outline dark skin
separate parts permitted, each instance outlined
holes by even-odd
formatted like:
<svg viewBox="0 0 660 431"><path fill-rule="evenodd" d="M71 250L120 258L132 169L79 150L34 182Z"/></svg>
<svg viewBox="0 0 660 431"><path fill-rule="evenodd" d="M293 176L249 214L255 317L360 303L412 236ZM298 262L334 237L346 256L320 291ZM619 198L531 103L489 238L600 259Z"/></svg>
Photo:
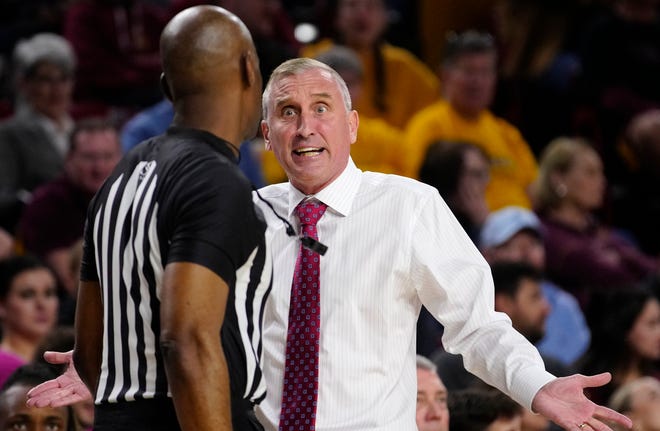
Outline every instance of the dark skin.
<svg viewBox="0 0 660 431"><path fill-rule="evenodd" d="M257 129L261 109L260 99L262 82L256 52L248 30L238 18L223 9L212 6L198 6L177 14L165 28L161 37L161 52L163 68L162 84L175 109L174 125L205 130L237 146L246 139L253 137ZM229 290L227 283L215 273L203 266L186 262L175 262L165 266L160 310L161 320L160 342L173 401L182 430L231 430L229 373L219 336ZM85 281L80 284L76 320L76 346L73 353L74 363L85 384L94 394L98 381L101 363L103 323L103 310L100 283Z"/></svg>

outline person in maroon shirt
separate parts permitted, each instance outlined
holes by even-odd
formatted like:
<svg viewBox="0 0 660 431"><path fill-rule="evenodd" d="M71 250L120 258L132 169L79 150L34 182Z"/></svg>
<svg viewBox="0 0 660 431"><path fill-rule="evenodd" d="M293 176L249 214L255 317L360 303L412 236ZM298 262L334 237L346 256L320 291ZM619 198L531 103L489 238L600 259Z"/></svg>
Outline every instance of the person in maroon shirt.
<svg viewBox="0 0 660 431"><path fill-rule="evenodd" d="M161 71L159 55L159 37L168 17L167 11L143 0L82 0L71 4L66 13L64 29L64 35L71 43L79 60L79 66L77 70L75 100L93 101L107 106L134 107L146 107L163 98L159 86L159 78Z"/></svg>
<svg viewBox="0 0 660 431"><path fill-rule="evenodd" d="M591 291L611 288L632 284L658 274L660 261L643 253L623 235L596 220L594 212L602 207L606 184L601 157L584 139L559 138L549 144L541 157L539 176L536 191L536 206L544 227L547 262L546 269L550 278L575 294L584 307L587 303Z"/></svg>
<svg viewBox="0 0 660 431"><path fill-rule="evenodd" d="M23 248L44 260L55 272L61 287L74 298L76 282L71 272L71 248L82 236L87 208L93 196L118 162L121 156L121 149L117 131L110 123L102 120L91 119L81 121L72 134L71 143L65 162L64 173L36 190L31 201L26 207L20 219L17 237Z"/></svg>

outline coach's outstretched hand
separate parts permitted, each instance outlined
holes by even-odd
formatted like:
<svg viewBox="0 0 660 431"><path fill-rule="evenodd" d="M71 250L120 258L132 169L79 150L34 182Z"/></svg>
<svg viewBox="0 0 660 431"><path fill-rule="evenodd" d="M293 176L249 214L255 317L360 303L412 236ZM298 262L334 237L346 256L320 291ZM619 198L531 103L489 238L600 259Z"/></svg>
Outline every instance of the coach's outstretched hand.
<svg viewBox="0 0 660 431"><path fill-rule="evenodd" d="M611 380L611 373L603 373L592 376L586 376L577 374L566 377L558 378L545 385L536 395L532 403L533 411L541 414L563 428L569 431L612 431L608 423L618 423L628 428L632 428L632 421L627 417L608 408L595 404L584 395L584 388L603 386Z"/></svg>

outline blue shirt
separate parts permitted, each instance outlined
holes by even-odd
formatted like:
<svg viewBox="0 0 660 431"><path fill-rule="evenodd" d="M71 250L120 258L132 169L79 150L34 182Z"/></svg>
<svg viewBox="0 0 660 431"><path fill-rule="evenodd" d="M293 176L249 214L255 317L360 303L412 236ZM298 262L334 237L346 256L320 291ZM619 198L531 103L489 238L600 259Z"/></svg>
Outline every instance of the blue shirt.
<svg viewBox="0 0 660 431"><path fill-rule="evenodd" d="M556 359L567 365L573 364L588 348L590 341L590 331L587 325L582 311L575 297L545 279L542 284L543 293L551 307L551 311L546 322L546 332L545 337L535 345L542 354Z"/></svg>
<svg viewBox="0 0 660 431"><path fill-rule="evenodd" d="M164 133L171 123L174 116L173 106L169 100L163 99L162 101L140 112L130 119L124 126L121 132L121 142L124 154L132 148L141 142L147 139ZM241 170L256 187L263 187L265 183L259 160L253 153L251 146L246 143L240 147L239 167Z"/></svg>

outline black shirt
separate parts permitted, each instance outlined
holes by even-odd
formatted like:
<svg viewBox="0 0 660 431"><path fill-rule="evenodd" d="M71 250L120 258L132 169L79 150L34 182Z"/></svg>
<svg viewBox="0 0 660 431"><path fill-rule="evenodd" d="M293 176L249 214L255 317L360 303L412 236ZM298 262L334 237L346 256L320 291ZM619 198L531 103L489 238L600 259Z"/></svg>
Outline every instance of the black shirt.
<svg viewBox="0 0 660 431"><path fill-rule="evenodd" d="M262 215L252 202L250 183L239 170L229 144L205 131L172 127L164 134L143 142L125 156L90 204L86 224L81 276L83 280L99 281L102 289L104 313L104 329L102 367L95 400L99 403L165 397L169 394L159 343L160 327L159 300L165 266L172 262L190 262L202 265L217 273L228 285L230 290L221 336L231 380L232 398L258 402L266 395L258 360L261 354L261 320L272 279L270 259L264 240L265 225Z"/></svg>

